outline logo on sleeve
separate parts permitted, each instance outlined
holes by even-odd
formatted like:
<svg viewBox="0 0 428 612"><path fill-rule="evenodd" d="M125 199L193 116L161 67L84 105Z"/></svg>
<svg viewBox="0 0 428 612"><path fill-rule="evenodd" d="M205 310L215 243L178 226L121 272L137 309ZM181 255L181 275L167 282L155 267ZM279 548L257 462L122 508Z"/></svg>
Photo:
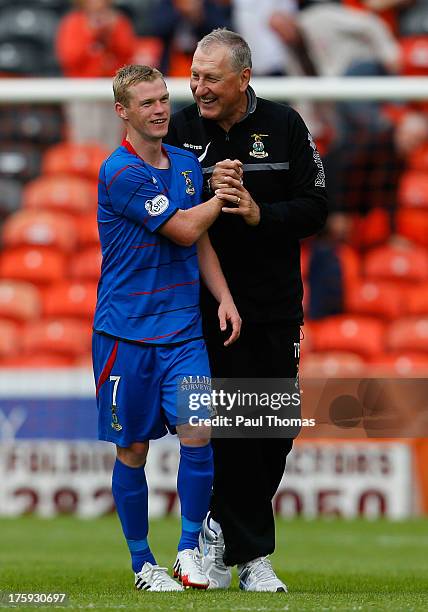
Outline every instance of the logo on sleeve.
<svg viewBox="0 0 428 612"><path fill-rule="evenodd" d="M308 138L310 146L313 151L313 158L318 170L317 176L315 180L315 187L325 187L325 174L322 161L319 153L316 147L316 145L310 133L308 133Z"/></svg>
<svg viewBox="0 0 428 612"><path fill-rule="evenodd" d="M145 202L145 208L149 214L149 215L153 216L157 216L163 213L169 207L169 202L168 198L164 195L160 194L154 198L150 200L150 199Z"/></svg>

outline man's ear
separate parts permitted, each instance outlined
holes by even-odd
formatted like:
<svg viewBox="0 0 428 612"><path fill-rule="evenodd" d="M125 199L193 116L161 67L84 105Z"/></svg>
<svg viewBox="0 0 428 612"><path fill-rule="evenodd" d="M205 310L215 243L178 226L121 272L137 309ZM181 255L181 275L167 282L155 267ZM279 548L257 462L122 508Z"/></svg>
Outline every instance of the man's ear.
<svg viewBox="0 0 428 612"><path fill-rule="evenodd" d="M248 86L250 80L251 74L251 70L250 68L246 68L241 72L240 79L240 89L242 92L246 90Z"/></svg>
<svg viewBox="0 0 428 612"><path fill-rule="evenodd" d="M120 103L116 101L115 106L115 110L118 117L124 120L127 120L128 118L127 108Z"/></svg>

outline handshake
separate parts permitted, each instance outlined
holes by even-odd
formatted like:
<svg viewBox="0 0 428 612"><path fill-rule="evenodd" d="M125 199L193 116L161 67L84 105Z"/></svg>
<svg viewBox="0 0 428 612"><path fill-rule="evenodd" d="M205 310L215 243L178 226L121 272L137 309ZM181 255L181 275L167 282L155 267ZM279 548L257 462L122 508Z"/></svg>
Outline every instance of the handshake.
<svg viewBox="0 0 428 612"><path fill-rule="evenodd" d="M236 159L234 160L226 159L216 164L212 175L209 181L209 186L219 200L227 206L222 205L222 212L241 216L248 225L255 226L259 224L260 220L260 209L249 193L245 188L243 182L243 163Z"/></svg>

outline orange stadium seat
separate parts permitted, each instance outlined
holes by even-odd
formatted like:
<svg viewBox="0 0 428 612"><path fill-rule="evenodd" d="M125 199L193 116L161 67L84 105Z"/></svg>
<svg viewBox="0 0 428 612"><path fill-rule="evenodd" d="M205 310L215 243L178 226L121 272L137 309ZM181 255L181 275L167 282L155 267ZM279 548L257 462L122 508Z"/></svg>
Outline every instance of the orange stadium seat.
<svg viewBox="0 0 428 612"><path fill-rule="evenodd" d="M401 63L402 61L401 72L403 75L424 76L428 75L428 41L426 36L418 36L405 36L400 40L401 50Z"/></svg>
<svg viewBox="0 0 428 612"><path fill-rule="evenodd" d="M36 284L43 284L60 281L64 278L66 269L66 264L64 255L55 249L51 249L35 247L21 247L16 249L6 250L0 256L0 278L14 279L32 282Z"/></svg>
<svg viewBox="0 0 428 612"><path fill-rule="evenodd" d="M426 172L427 171L421 172L409 170L402 175L399 185L398 192L398 202L399 206L413 208L428 208L428 176Z"/></svg>
<svg viewBox="0 0 428 612"><path fill-rule="evenodd" d="M95 310L97 285L95 282L89 283L82 283L74 281L64 281L48 288L44 291L43 298L43 313L45 317L76 317L92 319Z"/></svg>
<svg viewBox="0 0 428 612"><path fill-rule="evenodd" d="M90 212L96 208L97 198L94 186L90 181L78 177L62 176L42 176L27 184L23 192L22 204L24 208L31 209L50 209L59 212L66 212L70 214L79 215L85 214Z"/></svg>
<svg viewBox="0 0 428 612"><path fill-rule="evenodd" d="M43 319L29 323L22 332L22 341L23 355L27 355L39 352L51 353L68 356L73 358L90 350L91 342L91 329L89 323L76 320L59 318Z"/></svg>
<svg viewBox="0 0 428 612"><path fill-rule="evenodd" d="M386 345L389 351L408 351L410 352L419 351L428 353L428 317L411 317L400 319L390 324L386 333Z"/></svg>
<svg viewBox="0 0 428 612"><path fill-rule="evenodd" d="M38 353L34 354L20 355L13 355L0 359L0 368L60 368L75 366L75 360L74 356L54 354L55 353Z"/></svg>
<svg viewBox="0 0 428 612"><path fill-rule="evenodd" d="M409 246L391 246L387 245L372 250L368 252L364 260L364 272L366 277L374 279L418 281L428 280L428 252L424 249L418 246L413 245Z"/></svg>
<svg viewBox="0 0 428 612"><path fill-rule="evenodd" d="M407 209L403 208L398 210L396 216L396 225L398 234L418 244L428 247L428 210Z"/></svg>
<svg viewBox="0 0 428 612"><path fill-rule="evenodd" d="M45 152L42 163L42 173L46 175L74 175L85 178L92 179L98 179L99 170L102 163L108 156L112 152L98 144L77 144L70 142L64 142L50 148Z"/></svg>
<svg viewBox="0 0 428 612"><path fill-rule="evenodd" d="M391 233L390 214L386 210L379 208L373 208L367 215L355 217L353 221L351 236L351 243L359 248L367 248L382 244L388 239Z"/></svg>
<svg viewBox="0 0 428 612"><path fill-rule="evenodd" d="M370 372L371 376L399 376L406 377L421 376L428 377L428 354L413 352L397 353L380 355L376 357L370 365Z"/></svg>
<svg viewBox="0 0 428 612"><path fill-rule="evenodd" d="M409 168L419 173L428 171L428 144L423 144L412 151L409 155L407 159L407 164Z"/></svg>
<svg viewBox="0 0 428 612"><path fill-rule="evenodd" d="M69 276L74 279L98 281L100 277L102 257L100 246L92 246L75 255L70 262Z"/></svg>
<svg viewBox="0 0 428 612"><path fill-rule="evenodd" d="M81 217L77 226L78 236L78 240L79 248L85 248L89 246L99 245L99 238L97 220L97 215L95 210L93 212Z"/></svg>
<svg viewBox="0 0 428 612"><path fill-rule="evenodd" d="M88 352L81 355L80 355L75 359L74 364L75 367L84 368L92 368L93 363L92 358L92 352Z"/></svg>
<svg viewBox="0 0 428 612"><path fill-rule="evenodd" d="M300 371L302 377L314 378L335 377L344 377L363 376L365 372L366 367L364 359L359 355L354 353L338 352L321 352L310 354L303 359L301 364Z"/></svg>
<svg viewBox="0 0 428 612"><path fill-rule="evenodd" d="M401 284L397 285L391 282L373 281L367 280L354 283L345 294L345 307L346 311L354 314L378 316L392 319L398 317L403 311Z"/></svg>
<svg viewBox="0 0 428 612"><path fill-rule="evenodd" d="M312 350L323 352L330 351L341 351L349 353L355 353L367 358L384 351L384 327L383 323L376 319L349 315L336 315L311 324L311 332Z"/></svg>
<svg viewBox="0 0 428 612"><path fill-rule="evenodd" d="M6 280L0 280L0 317L11 319L18 321L25 321L38 318L41 312L41 300L39 290L33 284Z"/></svg>
<svg viewBox="0 0 428 612"><path fill-rule="evenodd" d="M77 240L77 232L74 220L63 214L29 209L19 211L9 217L5 222L2 229L2 233L3 245L10 248L25 245L56 247L67 252L73 251L76 246Z"/></svg>
<svg viewBox="0 0 428 612"><path fill-rule="evenodd" d="M21 347L20 344L21 337L18 328L16 324L10 321L0 319L0 357L4 357L14 355L19 353Z"/></svg>
<svg viewBox="0 0 428 612"><path fill-rule="evenodd" d="M426 315L428 318L428 282L420 284L406 288L403 298L405 305L405 314L409 316L422 316Z"/></svg>

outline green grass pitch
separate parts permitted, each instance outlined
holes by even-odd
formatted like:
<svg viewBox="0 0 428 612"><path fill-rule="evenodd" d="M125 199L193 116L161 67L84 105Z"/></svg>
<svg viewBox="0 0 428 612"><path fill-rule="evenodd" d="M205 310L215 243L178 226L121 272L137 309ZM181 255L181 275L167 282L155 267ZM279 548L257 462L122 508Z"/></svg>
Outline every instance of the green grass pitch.
<svg viewBox="0 0 428 612"><path fill-rule="evenodd" d="M321 520L294 520L277 522L277 551L272 558L275 569L288 585L290 594L241 593L235 576L230 591L167 593L136 592L133 587L133 576L129 569L128 554L116 516L89 521L66 517L51 520L26 517L0 520L0 590L19 592L68 592L70 601L68 609L116 610L139 609L143 611L205 611L324 611L428 611L428 520L414 520L405 522ZM152 520L150 541L159 563L172 567L179 530L178 519Z"/></svg>

